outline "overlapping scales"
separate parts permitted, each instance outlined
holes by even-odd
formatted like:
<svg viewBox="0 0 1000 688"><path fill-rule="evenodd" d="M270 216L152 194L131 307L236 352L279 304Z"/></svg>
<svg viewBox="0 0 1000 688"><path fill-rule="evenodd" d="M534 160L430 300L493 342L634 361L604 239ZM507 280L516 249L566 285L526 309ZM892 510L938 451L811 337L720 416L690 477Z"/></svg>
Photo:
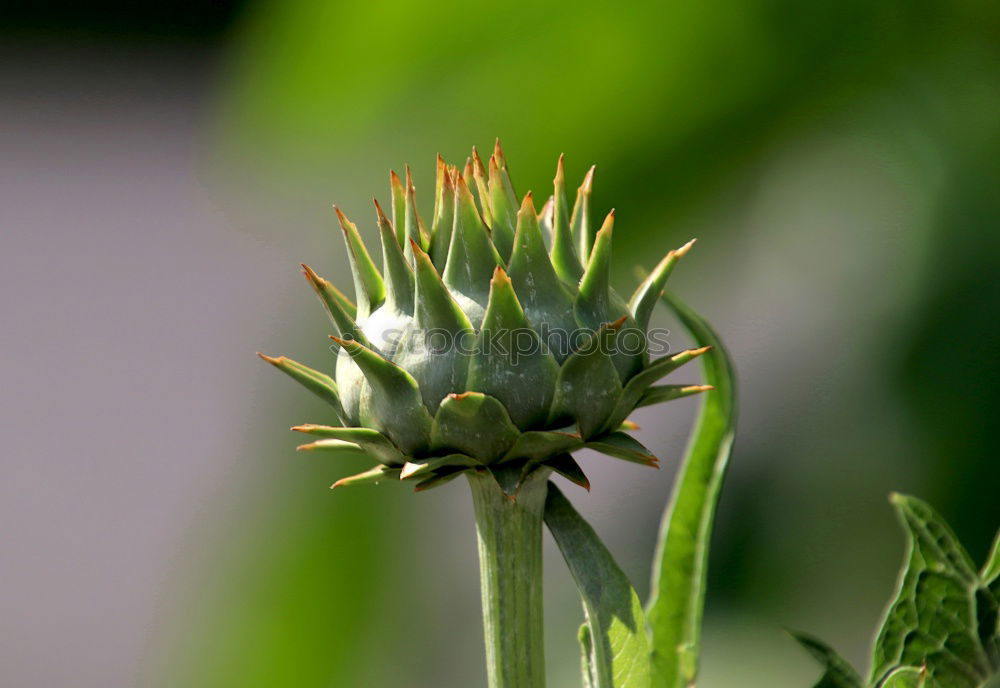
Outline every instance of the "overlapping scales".
<svg viewBox="0 0 1000 688"><path fill-rule="evenodd" d="M486 164L475 150L462 169L437 160L433 213L429 225L420 216L412 174L407 166L405 180L391 172L392 220L375 200L382 260L380 272L354 224L336 207L355 286L355 304L306 265L302 268L330 317L337 356L333 378L286 358L264 358L331 404L337 425L304 425L292 429L321 437L299 449L344 455L367 455L379 464L372 470L338 481L334 486L394 479L413 481L419 491L440 485L468 470L490 470L512 494L528 473L543 465L588 488L590 484L570 454L584 446L629 461L656 467L658 459L628 434L628 415L636 408L712 389L701 385L655 385L661 378L706 350L700 348L649 361L647 339L650 316L671 271L693 242L669 253L626 301L610 286L613 210L597 228L590 206L594 168L583 178L572 207L568 205L562 156L557 165L553 195L539 213L530 191L518 201L499 141Z"/></svg>

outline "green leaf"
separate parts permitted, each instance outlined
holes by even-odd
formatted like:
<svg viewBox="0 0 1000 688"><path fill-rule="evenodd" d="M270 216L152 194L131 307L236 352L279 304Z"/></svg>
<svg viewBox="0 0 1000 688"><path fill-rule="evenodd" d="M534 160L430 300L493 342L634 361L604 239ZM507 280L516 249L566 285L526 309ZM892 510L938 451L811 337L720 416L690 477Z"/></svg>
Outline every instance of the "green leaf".
<svg viewBox="0 0 1000 688"><path fill-rule="evenodd" d="M702 318L675 297L665 293L664 298L699 345L714 347L702 359L705 381L717 389L705 397L662 522L652 581L653 595L647 609L654 644L653 661L658 687L679 688L692 684L697 672L708 559L708 550L716 507L731 452L736 423L735 386L732 365L716 334Z"/></svg>
<svg viewBox="0 0 1000 688"><path fill-rule="evenodd" d="M993 543L989 557L981 572L980 577L985 585L990 586L1000 581L1000 531L998 531ZM997 589L996 593L1000 594L1000 589Z"/></svg>
<svg viewBox="0 0 1000 688"><path fill-rule="evenodd" d="M578 639L581 646L581 667L583 678L583 688L596 688L597 684L597 678L594 673L593 656L593 644L590 632L590 628L588 624L584 623L580 628L578 635Z"/></svg>
<svg viewBox="0 0 1000 688"><path fill-rule="evenodd" d="M589 634L581 634L582 645L589 656L584 661L590 675L589 685L595 688L652 688L649 640L646 633L646 621L638 595L609 552L592 529L575 510L559 489L550 483L545 508L545 521L561 551L581 593Z"/></svg>
<svg viewBox="0 0 1000 688"><path fill-rule="evenodd" d="M821 641L811 636L801 633L791 632L792 637L798 642L825 668L825 672L814 688L862 688L863 684L860 677L850 664L842 658L831 648Z"/></svg>
<svg viewBox="0 0 1000 688"><path fill-rule="evenodd" d="M486 463L491 463L501 458L514 444L520 434L503 405L495 398L479 392L465 392L460 394L449 394L442 402L434 418L431 434L431 446L433 451L454 450L475 457Z"/></svg>
<svg viewBox="0 0 1000 688"><path fill-rule="evenodd" d="M979 633L980 618L992 617L995 629L997 610L997 599L983 587L972 561L949 527L929 505L913 497L894 494L891 499L909 536L909 549L895 598L888 611L874 647L871 677L872 684L878 685L894 670L902 666L923 666L932 680L942 688L977 688L991 675L992 667Z"/></svg>
<svg viewBox="0 0 1000 688"><path fill-rule="evenodd" d="M934 688L938 684L928 677L927 672L925 668L911 667L900 667L887 676L884 682L880 683L880 688Z"/></svg>

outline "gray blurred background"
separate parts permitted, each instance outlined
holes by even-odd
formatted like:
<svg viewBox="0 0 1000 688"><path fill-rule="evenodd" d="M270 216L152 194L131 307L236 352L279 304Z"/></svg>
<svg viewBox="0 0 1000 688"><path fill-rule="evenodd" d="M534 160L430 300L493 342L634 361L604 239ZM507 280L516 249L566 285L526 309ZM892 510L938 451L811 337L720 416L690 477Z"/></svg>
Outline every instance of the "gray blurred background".
<svg viewBox="0 0 1000 688"><path fill-rule="evenodd" d="M155 4L46 1L12 7L0 29L0 453L7 478L0 485L0 682L10 686L404 686L411 688L484 685L473 528L467 491L460 482L421 496L396 485L329 492L328 484L355 468L295 454L289 425L326 420L324 408L252 356L256 349L328 366L325 317L296 270L304 260L348 289L345 258L329 207L335 201L373 237L369 196L388 197L387 171L411 162L428 210L435 152L455 162L501 135L518 192L547 193L558 154L565 151L572 185L596 162L595 205L617 209L616 264L620 283L694 235L700 242L671 279L673 287L713 322L733 352L740 378L740 432L712 553L703 688L807 686L817 671L780 629L787 626L823 635L864 669L871 635L892 589L904 542L884 497L894 489L931 500L980 561L1000 520L1000 471L991 432L1000 413L1000 12L988 2L794 2L777 0L480 7L469 3L353 5L306 0ZM659 473L594 455L581 458L595 489L569 492L645 596L656 528L697 402L684 401L639 413L640 438L665 460ZM546 558L549 674L552 686L579 685L575 630L582 617L571 582L551 541Z"/></svg>

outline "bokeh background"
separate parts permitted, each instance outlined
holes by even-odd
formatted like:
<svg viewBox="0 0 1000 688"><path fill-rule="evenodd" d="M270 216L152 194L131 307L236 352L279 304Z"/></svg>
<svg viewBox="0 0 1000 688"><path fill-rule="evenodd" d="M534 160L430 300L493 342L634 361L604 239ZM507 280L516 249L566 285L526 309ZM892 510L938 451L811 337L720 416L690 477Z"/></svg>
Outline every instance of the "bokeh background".
<svg viewBox="0 0 1000 688"><path fill-rule="evenodd" d="M904 546L885 496L895 488L936 504L980 561L1000 520L1000 471L995 438L1000 396L1000 4L987 0L725 0L613 3L336 2L328 0L181 0L170 3L37 0L5 9L0 34L0 457L0 684L20 688L368 686L431 688L484 686L473 529L468 492L460 482L422 496L394 486L328 492L330 482L356 468L296 455L287 426L326 419L325 409L253 356L257 349L328 365L325 318L296 269L304 259L347 288L346 263L329 205L336 201L373 236L370 194L388 197L387 170L412 162L428 210L435 152L456 161L502 137L518 191L546 195L558 154L565 151L572 185L596 162L596 205L617 208L616 267L619 281L695 235L701 241L672 278L673 287L713 321L733 352L741 380L741 428L712 553L703 688L806 687L817 671L781 630L785 626L821 634L862 668ZM639 416L642 439L666 460L660 473L584 455L595 490L570 492L645 596L656 527L697 402L684 400ZM547 543L549 681L555 687L579 685L575 631L582 615L558 552Z"/></svg>

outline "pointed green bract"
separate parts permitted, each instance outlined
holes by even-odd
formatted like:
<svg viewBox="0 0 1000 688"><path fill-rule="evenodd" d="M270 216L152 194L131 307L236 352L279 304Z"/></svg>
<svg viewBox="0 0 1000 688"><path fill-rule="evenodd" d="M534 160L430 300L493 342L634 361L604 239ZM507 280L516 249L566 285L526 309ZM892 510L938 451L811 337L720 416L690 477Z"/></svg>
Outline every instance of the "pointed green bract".
<svg viewBox="0 0 1000 688"><path fill-rule="evenodd" d="M377 200L373 199L376 210L383 255L383 272L385 280L386 296L386 306L407 314L413 315L414 285L414 277L409 263L398 243L392 224L384 214Z"/></svg>
<svg viewBox="0 0 1000 688"><path fill-rule="evenodd" d="M407 242L405 220L407 208L406 189L401 179L395 171L390 171L390 186L392 205L392 222L400 249L404 249Z"/></svg>
<svg viewBox="0 0 1000 688"><path fill-rule="evenodd" d="M470 363L468 385L469 389L486 393L497 398L509 409L512 421L521 429L527 429L544 424L552 401L554 385L559 371L557 361L542 347L538 336L526 319L509 278L502 269L497 268L491 283L488 305L477 340L476 352Z"/></svg>
<svg viewBox="0 0 1000 688"><path fill-rule="evenodd" d="M473 146L471 159L472 165L472 180L475 184L475 194L478 199L482 213L482 217L488 226L492 227L494 222L494 218L490 202L491 201L489 189L488 174L475 146ZM465 180L470 181L468 175Z"/></svg>
<svg viewBox="0 0 1000 688"><path fill-rule="evenodd" d="M555 273L544 245L530 191L525 197L518 212L513 251L510 259L509 276L528 320L535 325L545 324L547 330L540 333L546 346L560 364L570 353L569 339L578 327L573 311L573 297Z"/></svg>
<svg viewBox="0 0 1000 688"><path fill-rule="evenodd" d="M525 459L531 461L541 461L547 458L561 453L575 451L583 446L583 440L578 435L561 432L547 431L528 431L520 435L504 457L504 461L519 459Z"/></svg>
<svg viewBox="0 0 1000 688"><path fill-rule="evenodd" d="M332 301L352 320L356 321L357 313L357 307L346 295L330 282L327 280L320 278L323 283L324 294L323 296L324 302L327 298ZM301 264L302 269L306 268L306 264ZM308 273L306 278L309 279Z"/></svg>
<svg viewBox="0 0 1000 688"><path fill-rule="evenodd" d="M313 288L323 305L332 323L335 327L337 336L354 339L366 345L368 340L353 318L344 307L339 293L331 283L318 275L308 265L302 264L303 271L307 280Z"/></svg>
<svg viewBox="0 0 1000 688"><path fill-rule="evenodd" d="M362 393L359 415L364 424L385 434L403 453L411 455L427 449L429 442L432 418L423 404L417 383L409 373L364 346L349 340L339 340L338 342L361 370L369 384Z"/></svg>
<svg viewBox="0 0 1000 688"><path fill-rule="evenodd" d="M624 383L642 369L647 348L645 331L637 328L620 298L612 290L610 284L612 235L614 222L614 211L610 211L597 235L584 276L581 281L574 308L575 317L583 326L595 330L602 325L625 316L625 320L615 333L615 342L608 350L620 379Z"/></svg>
<svg viewBox="0 0 1000 688"><path fill-rule="evenodd" d="M592 166L585 176L581 185L578 189L576 199L570 220L571 231L575 241L580 259L585 262L589 259L590 252L596 237L596 233L590 215L590 200L595 166Z"/></svg>
<svg viewBox="0 0 1000 688"><path fill-rule="evenodd" d="M471 193L464 179L460 176L456 183L456 202L454 226L443 276L443 280L475 326L479 326L488 301L490 280L494 270L501 262L483 223Z"/></svg>
<svg viewBox="0 0 1000 688"><path fill-rule="evenodd" d="M378 484L384 481L393 481L399 478L400 468L390 468L386 466L380 465L363 472L337 480L330 488L335 488L366 484Z"/></svg>
<svg viewBox="0 0 1000 688"><path fill-rule="evenodd" d="M512 422L503 404L493 397L478 392L466 392L459 394L450 394L442 402L434 418L431 434L431 446L434 451L458 451L478 459L485 463L491 463L500 459L516 441L520 433Z"/></svg>
<svg viewBox="0 0 1000 688"><path fill-rule="evenodd" d="M332 406L336 415L341 422L345 422L345 414L341 401L337 384L333 379L326 375L284 356L278 357L271 357L258 352L258 356L283 372Z"/></svg>
<svg viewBox="0 0 1000 688"><path fill-rule="evenodd" d="M337 439L324 439L298 446L297 451L313 452L335 454L344 458L374 458L369 456L366 451L356 444L348 441Z"/></svg>
<svg viewBox="0 0 1000 688"><path fill-rule="evenodd" d="M564 422L575 422L583 438L587 440L600 430L616 407L623 391L615 366L606 352L614 343L615 329L607 324L591 335L585 343L564 362L558 374L555 393L549 420L550 425L558 425Z"/></svg>
<svg viewBox="0 0 1000 688"><path fill-rule="evenodd" d="M568 453L562 453L551 457L545 461L544 465L573 483L589 491L591 487L589 480L576 460Z"/></svg>
<svg viewBox="0 0 1000 688"><path fill-rule="evenodd" d="M417 380L425 406L434 414L440 402L448 393L465 391L470 358L464 351L475 339L471 322L451 296L434 267L429 256L417 247L413 247L416 281L416 309L413 328L400 344L394 360Z"/></svg>
<svg viewBox="0 0 1000 688"><path fill-rule="evenodd" d="M661 295L666 282L675 265L690 249L695 244L693 240L679 249L670 251L638 287L631 297L628 307L639 327L646 331L648 327L652 312Z"/></svg>
<svg viewBox="0 0 1000 688"><path fill-rule="evenodd" d="M583 268L575 249L569 222L570 212L566 198L565 187L565 176L563 162L563 156L560 156L554 181L552 228L552 237L551 260L556 272L562 280L575 285L583 274Z"/></svg>
<svg viewBox="0 0 1000 688"><path fill-rule="evenodd" d="M688 385L682 388L687 391L673 397L670 388L674 385L666 386L657 391L650 390L652 384L674 371L689 361L709 351L708 346L697 349L689 349L673 355L659 358L634 375L625 385L614 411L609 417L604 426L604 430L611 431L618 427L637 408L675 399L688 394L696 394L709 389L693 389L697 385Z"/></svg>
<svg viewBox="0 0 1000 688"><path fill-rule="evenodd" d="M428 247L428 242L425 236L426 232L416 206L416 192L413 183L412 174L408 164L406 170L406 200L404 230L405 237L403 246L407 259L412 262L412 251L411 242L415 242L425 251Z"/></svg>
<svg viewBox="0 0 1000 688"><path fill-rule="evenodd" d="M519 205L505 170L501 170L495 156L490 158L489 167L489 184L490 202L492 217L492 240L503 260L509 259L512 250Z"/></svg>
<svg viewBox="0 0 1000 688"><path fill-rule="evenodd" d="M644 446L632 437L622 432L613 432L605 435L596 440L587 442L584 446L616 458L643 465L654 467L658 467L658 459Z"/></svg>
<svg viewBox="0 0 1000 688"><path fill-rule="evenodd" d="M365 318L385 300L385 289L383 281L362 240L356 226L348 219L340 209L334 206L344 237L355 286L358 318Z"/></svg>
<svg viewBox="0 0 1000 688"><path fill-rule="evenodd" d="M438 173L439 181L436 193L435 210L432 225L429 253L435 267L439 270L444 269L453 228L455 212L455 194L452 171L439 156Z"/></svg>
<svg viewBox="0 0 1000 688"><path fill-rule="evenodd" d="M704 347L697 349L686 350L670 356L665 356L657 359L635 375L625 384L620 400L605 426L606 431L612 430L622 423L635 408L677 398L668 396L658 400L657 395L666 394L666 390L659 392L651 392L650 387L657 381L691 360L706 353L711 347ZM648 392L648 403L642 403ZM691 394L706 390L692 390Z"/></svg>
<svg viewBox="0 0 1000 688"><path fill-rule="evenodd" d="M293 427L292 430L299 432L351 443L357 445L372 458L382 464L393 466L400 466L404 461L404 456L388 438L373 429L356 427L337 427L307 424ZM316 448L311 445L303 445L299 449Z"/></svg>
<svg viewBox="0 0 1000 688"><path fill-rule="evenodd" d="M610 211L602 227L598 232L586 270L582 277L575 305L576 314L582 324L596 330L600 325L618 319L623 314L612 310L610 281L612 236L614 221L614 211Z"/></svg>
<svg viewBox="0 0 1000 688"><path fill-rule="evenodd" d="M429 256L418 248L414 248L416 291L415 325L420 328L427 329L444 330L451 334L458 334L472 331L473 325L465 313L454 299L435 268Z"/></svg>
<svg viewBox="0 0 1000 688"><path fill-rule="evenodd" d="M715 388L709 385L664 385L652 387L644 391L637 404L636 408L662 403L709 391Z"/></svg>

